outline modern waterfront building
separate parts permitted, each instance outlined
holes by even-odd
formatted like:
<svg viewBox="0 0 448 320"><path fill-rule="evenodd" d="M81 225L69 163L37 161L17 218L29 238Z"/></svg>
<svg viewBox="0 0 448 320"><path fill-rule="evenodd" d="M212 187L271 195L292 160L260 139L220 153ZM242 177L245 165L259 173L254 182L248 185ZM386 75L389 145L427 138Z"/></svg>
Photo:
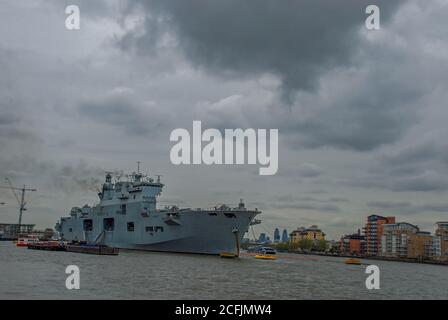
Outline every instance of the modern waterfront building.
<svg viewBox="0 0 448 320"><path fill-rule="evenodd" d="M435 260L444 261L448 261L448 222L437 222L436 225L435 235L433 237L433 257Z"/></svg>
<svg viewBox="0 0 448 320"><path fill-rule="evenodd" d="M323 233L321 229L319 229L317 225L313 225L308 228L300 227L293 231L290 235L290 242L293 243L297 243L302 240L311 240L314 242L320 240L325 240L325 233Z"/></svg>
<svg viewBox="0 0 448 320"><path fill-rule="evenodd" d="M35 225L33 224L21 224L19 229L19 224L9 224L3 223L1 224L0 225L0 240L10 240L17 239L20 233L21 234L28 234L32 233Z"/></svg>
<svg viewBox="0 0 448 320"><path fill-rule="evenodd" d="M280 241L280 232L278 228L275 228L274 235L274 243L279 243Z"/></svg>
<svg viewBox="0 0 448 320"><path fill-rule="evenodd" d="M405 222L399 222L401 223L387 224L383 224L383 233L381 237L380 254L381 256L390 257L415 259L420 260L424 260L432 258L433 254L433 236L428 232L420 231L419 227Z"/></svg>
<svg viewBox="0 0 448 320"><path fill-rule="evenodd" d="M368 219L364 228L364 232L366 239L366 254L371 256L375 256L379 254L379 250L381 242L381 238L383 231L383 224L395 224L395 217L385 217L377 215L371 215L366 218Z"/></svg>
<svg viewBox="0 0 448 320"><path fill-rule="evenodd" d="M257 242L262 243L266 243L267 239L266 238L266 234L264 233L260 233L259 237Z"/></svg>
<svg viewBox="0 0 448 320"><path fill-rule="evenodd" d="M366 239L365 235L362 235L360 230L358 229L357 233L342 236L340 242L340 247L339 249L342 254L355 255L364 255L366 250Z"/></svg>
<svg viewBox="0 0 448 320"><path fill-rule="evenodd" d="M281 242L284 243L288 243L289 239L288 234L286 229L284 229L282 235L282 237Z"/></svg>

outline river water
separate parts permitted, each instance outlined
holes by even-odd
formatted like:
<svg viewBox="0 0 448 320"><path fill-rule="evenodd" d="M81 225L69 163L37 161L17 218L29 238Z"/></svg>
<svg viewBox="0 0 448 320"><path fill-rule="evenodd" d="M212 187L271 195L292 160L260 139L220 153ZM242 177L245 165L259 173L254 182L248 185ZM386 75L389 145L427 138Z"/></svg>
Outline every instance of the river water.
<svg viewBox="0 0 448 320"><path fill-rule="evenodd" d="M39 251L16 247L12 242L0 242L0 299L7 299L448 299L448 266L442 266L383 261L363 260L364 265L358 266L344 264L344 258L315 256L294 254L279 254L276 261L258 260L247 254L238 259L225 259L215 256L129 251L122 250L118 256L103 256L61 252ZM376 264L380 269L380 290L368 290L365 285L367 264ZM68 290L64 284L67 276L65 272L67 265L77 265L80 270L80 290Z"/></svg>

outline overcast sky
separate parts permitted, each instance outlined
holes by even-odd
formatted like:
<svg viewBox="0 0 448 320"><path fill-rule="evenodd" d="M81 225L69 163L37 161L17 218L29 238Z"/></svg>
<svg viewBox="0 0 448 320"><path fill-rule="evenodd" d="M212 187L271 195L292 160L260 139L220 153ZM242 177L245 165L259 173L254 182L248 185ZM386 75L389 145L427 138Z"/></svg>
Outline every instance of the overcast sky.
<svg viewBox="0 0 448 320"><path fill-rule="evenodd" d="M141 160L144 173L161 174L165 187L160 203L192 207L207 207L220 203L235 204L244 197L247 207L262 209L263 224L256 227L256 232L272 234L275 227L292 229L317 223L333 240L361 228L369 212L391 215L430 231L437 220L448 220L448 143L447 138L448 102L448 0L373 1L275 0L104 1L46 0L24 1L0 0L0 177L10 178L16 186L27 184L39 190L27 197L29 209L22 222L36 224L38 228L51 227L74 206L93 204L105 170L132 172ZM258 176L258 165L174 166L169 161L171 130L178 128L192 129L192 120L200 120L206 128L250 128L279 129L279 172L274 176ZM17 206L10 190L0 189L0 222L17 223ZM81 30L70 31L65 28L65 6L77 4L81 11ZM381 30L365 29L365 7L373 2L381 9Z"/></svg>

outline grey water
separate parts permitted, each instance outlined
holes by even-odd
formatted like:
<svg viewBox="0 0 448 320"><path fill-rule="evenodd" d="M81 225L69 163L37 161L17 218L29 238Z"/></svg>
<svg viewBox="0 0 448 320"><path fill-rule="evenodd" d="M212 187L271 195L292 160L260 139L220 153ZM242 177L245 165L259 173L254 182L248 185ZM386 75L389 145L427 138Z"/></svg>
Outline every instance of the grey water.
<svg viewBox="0 0 448 320"><path fill-rule="evenodd" d="M0 299L258 299L448 299L448 266L383 261L363 260L363 266L345 265L344 258L291 254L278 254L278 260L272 261L255 259L246 253L238 259L225 259L214 256L132 251L121 250L119 256L103 256L62 252L39 251L16 247L12 242L0 242ZM368 276L365 272L367 264L376 264L380 269L380 290L368 290L365 285L365 281ZM65 272L67 265L77 265L80 270L80 290L67 290L65 283L68 276Z"/></svg>

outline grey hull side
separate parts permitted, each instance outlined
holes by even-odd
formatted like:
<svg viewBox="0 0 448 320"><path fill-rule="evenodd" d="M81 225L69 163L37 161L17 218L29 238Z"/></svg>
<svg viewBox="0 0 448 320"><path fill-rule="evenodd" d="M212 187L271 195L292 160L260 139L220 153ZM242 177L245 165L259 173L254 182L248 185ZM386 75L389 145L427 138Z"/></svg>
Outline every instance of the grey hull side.
<svg viewBox="0 0 448 320"><path fill-rule="evenodd" d="M234 211L230 214L225 212L195 211L183 211L175 221L179 224L169 224L165 223L166 215L162 214L151 215L150 217L115 215L115 227L113 231L105 231L102 240L103 244L125 249L171 252L207 254L218 254L224 252L237 252L237 244L240 243L252 220L257 213L253 211ZM62 226L62 231L65 240L85 240L91 242L101 236L99 233L103 232L102 221L105 217L93 217L93 230L88 232L83 231L82 218L74 219ZM152 232L146 231L148 226L162 226L164 231ZM127 221L134 221L135 229L132 233L126 229ZM235 229L239 232L234 233Z"/></svg>

